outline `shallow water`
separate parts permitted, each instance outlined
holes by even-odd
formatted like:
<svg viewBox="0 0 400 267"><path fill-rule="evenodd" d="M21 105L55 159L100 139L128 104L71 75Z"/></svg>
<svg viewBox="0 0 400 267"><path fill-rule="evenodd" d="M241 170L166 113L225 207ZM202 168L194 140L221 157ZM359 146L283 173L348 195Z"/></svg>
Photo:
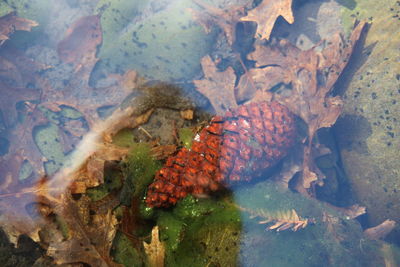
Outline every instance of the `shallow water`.
<svg viewBox="0 0 400 267"><path fill-rule="evenodd" d="M397 58L392 44L375 37L395 27L400 10L395 1L386 1L390 16L383 17L385 5L372 11L371 4L348 1L279 1L263 6L263 1L191 0L159 1L62 0L58 1L37 0L33 1L0 1L0 17L15 11L15 16L38 22L31 30L22 28L0 42L0 157L0 224L2 228L0 262L6 265L36 266L62 264L85 264L93 266L113 266L118 263L127 266L340 266L394 266L399 263L398 230L386 235L395 226L391 220L376 234L363 231L388 219L397 220L399 206L396 173L389 156L397 143L398 94L393 64ZM212 189L215 177L200 183L205 167L196 167L196 179L188 188L180 184L188 174L190 153L181 157L186 163L174 163L169 167L180 174L180 183L167 179L167 184L187 190L188 195L170 208L151 208L146 206L147 188L165 162L184 147L190 150L192 142L206 140L195 136L216 114L225 116L218 154L222 154L224 136L246 132L251 135L248 141L238 141L240 148L232 162L244 159L240 151L251 149L250 159L242 165L251 182L231 183L229 174L216 190ZM297 128L292 147L274 160L266 156L268 146L255 140L256 116L224 114L229 107L233 110L249 101L263 100L269 102L271 98L280 101L294 114ZM349 40L354 16L373 23L362 33L351 58L341 52L354 44L342 40ZM383 176L379 184L370 178L359 181L358 177L363 174L362 163L372 159L383 160L391 173L378 170L374 164L369 174ZM275 115L272 121L274 131L267 131L266 120L261 123L265 135L271 134L272 148L279 147L278 128L290 122ZM271 160L271 167L262 172L250 170L260 160ZM166 189L156 196L166 195L174 203L174 189ZM241 120L246 121L232 131L224 124ZM371 92L363 87L391 88L395 91ZM200 155L203 163L212 146L207 143ZM358 206L348 209L343 208L356 204L367 207L368 214L354 219L364 211ZM261 7L266 9L255 17L245 15ZM343 98L343 117L332 127L342 110L339 96ZM372 67L381 62L374 51L387 63L379 68ZM314 94L313 87L321 91L327 89L325 94ZM369 98L381 100L378 104L368 103ZM0 31L7 26L1 17ZM379 128L386 128L388 133L380 135ZM306 177L315 177L308 187ZM221 170L220 157L214 167ZM384 112L383 122L375 115ZM263 157L254 155L262 148ZM260 107L260 118L267 112ZM12 31L20 26L14 21ZM260 31L262 25L272 30ZM328 73L337 71L334 79ZM261 16L267 12L269 20ZM343 37L334 39L338 32ZM279 3L283 9L274 9ZM377 143L385 145L384 151Z"/></svg>

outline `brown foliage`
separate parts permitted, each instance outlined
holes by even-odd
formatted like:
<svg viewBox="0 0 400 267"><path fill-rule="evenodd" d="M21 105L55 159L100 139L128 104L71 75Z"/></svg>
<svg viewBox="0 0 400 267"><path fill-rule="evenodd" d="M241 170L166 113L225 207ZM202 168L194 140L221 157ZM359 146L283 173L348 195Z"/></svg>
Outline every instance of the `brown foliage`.
<svg viewBox="0 0 400 267"><path fill-rule="evenodd" d="M271 33L276 20L280 15L290 24L294 22L291 5L292 5L292 0L281 0L277 1L267 0L263 0L257 7L252 10L248 12L247 16L240 19L242 21L254 21L258 23L257 34L260 39L269 39Z"/></svg>
<svg viewBox="0 0 400 267"><path fill-rule="evenodd" d="M213 6L207 4L199 0L193 1L205 10L201 12L193 9L190 10L193 15L193 17L198 23L202 25L206 33L210 33L214 25L218 25L223 31L230 45L234 43L236 36L236 24L239 20L244 14L245 6L230 6L223 9L217 8Z"/></svg>
<svg viewBox="0 0 400 267"><path fill-rule="evenodd" d="M34 27L39 26L37 22L31 20L18 17L13 13L11 13L0 18L0 46L6 41L13 32L17 30L30 31L32 27Z"/></svg>
<svg viewBox="0 0 400 267"><path fill-rule="evenodd" d="M235 83L236 77L233 70L230 66L223 72L218 71L216 64L212 60L210 56L206 56L202 58L201 63L205 77L201 80L197 80L193 81L195 85L197 90L207 97L210 101L216 112L216 114L221 115L229 108L233 108L237 107L234 91L235 87Z"/></svg>

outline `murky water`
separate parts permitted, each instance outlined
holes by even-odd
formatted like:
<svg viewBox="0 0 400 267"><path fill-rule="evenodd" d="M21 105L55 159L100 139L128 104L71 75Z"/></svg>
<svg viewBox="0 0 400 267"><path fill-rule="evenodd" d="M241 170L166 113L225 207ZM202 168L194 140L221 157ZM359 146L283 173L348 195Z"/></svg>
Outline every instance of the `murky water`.
<svg viewBox="0 0 400 267"><path fill-rule="evenodd" d="M394 266L400 262L397 222L400 209L397 159L398 109L398 45L390 40L398 37L400 4L388 0L378 7L368 1L250 1L206 0L142 1L29 0L25 1L0 1L0 214L2 265L34 266L66 264L98 266L284 266ZM354 17L361 21L353 25Z"/></svg>

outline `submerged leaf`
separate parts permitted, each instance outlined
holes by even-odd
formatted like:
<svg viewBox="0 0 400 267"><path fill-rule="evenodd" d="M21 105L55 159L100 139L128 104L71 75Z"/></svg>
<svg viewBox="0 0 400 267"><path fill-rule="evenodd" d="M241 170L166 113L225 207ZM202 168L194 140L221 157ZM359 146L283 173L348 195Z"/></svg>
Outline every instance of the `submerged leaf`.
<svg viewBox="0 0 400 267"><path fill-rule="evenodd" d="M231 46L234 42L236 37L236 24L239 20L244 14L245 6L230 6L222 9L209 5L204 2L199 0L193 1L205 10L205 12L201 12L193 9L190 10L194 18L198 23L202 25L206 33L210 33L212 28L216 24L223 30L228 41Z"/></svg>
<svg viewBox="0 0 400 267"><path fill-rule="evenodd" d="M228 109L237 107L234 91L235 87L235 83L236 77L233 70L230 66L224 72L219 72L215 62L213 62L210 56L204 56L201 61L202 66L205 77L201 80L195 80L194 83L197 90L207 97L210 101L217 114L221 115Z"/></svg>
<svg viewBox="0 0 400 267"><path fill-rule="evenodd" d="M15 13L11 13L0 18L0 46L6 41L13 32L17 30L30 31L32 27L34 27L38 26L38 23L32 20L22 18L15 16Z"/></svg>
<svg viewBox="0 0 400 267"><path fill-rule="evenodd" d="M164 244L160 241L159 236L159 231L158 226L156 226L152 229L151 236L152 236L150 245L143 241L144 248L148 258L149 264L149 266L154 267L164 267L165 248Z"/></svg>
<svg viewBox="0 0 400 267"><path fill-rule="evenodd" d="M241 18L241 21L253 21L257 22L258 26L257 31L257 35L259 35L260 39L269 39L271 32L277 18L281 16L290 24L294 22L294 19L291 6L292 4L292 0L263 0L257 7L250 11L249 11L247 16Z"/></svg>

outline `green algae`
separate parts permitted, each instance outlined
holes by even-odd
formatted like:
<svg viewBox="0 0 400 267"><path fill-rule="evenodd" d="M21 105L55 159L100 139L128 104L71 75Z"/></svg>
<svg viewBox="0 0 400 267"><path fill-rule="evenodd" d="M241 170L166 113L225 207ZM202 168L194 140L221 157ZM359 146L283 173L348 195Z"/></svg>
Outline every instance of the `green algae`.
<svg viewBox="0 0 400 267"><path fill-rule="evenodd" d="M143 197L148 185L152 182L154 175L157 170L161 168L161 163L153 158L150 153L150 145L146 143L136 143L131 145L131 149L126 159L123 163L122 168L125 179L121 194L121 202L126 205L130 205L132 197L139 198Z"/></svg>
<svg viewBox="0 0 400 267"><path fill-rule="evenodd" d="M111 193L117 190L121 189L123 181L120 172L111 168L104 167L104 183L96 187L87 189L86 193L90 198L93 201L97 201L102 199Z"/></svg>
<svg viewBox="0 0 400 267"><path fill-rule="evenodd" d="M241 227L239 211L231 202L228 198L222 199L217 201L213 199L197 199L191 196L189 196L178 202L171 212L165 211L159 212L157 223L160 227L160 234L162 239L166 241L166 256L167 266L205 266L209 263L209 266L217 265L222 266L235 266L238 259L238 252Z"/></svg>
<svg viewBox="0 0 400 267"><path fill-rule="evenodd" d="M185 127L187 128L183 128L179 129L178 134L180 143L185 147L185 148L190 149L192 145L192 143L195 133L192 128Z"/></svg>
<svg viewBox="0 0 400 267"><path fill-rule="evenodd" d="M114 256L114 260L118 263L122 264L125 266L145 266L143 257L139 251L133 247L131 242L127 236L119 231L118 231L115 237L113 242L113 246L112 255Z"/></svg>
<svg viewBox="0 0 400 267"><path fill-rule="evenodd" d="M134 138L133 132L132 129L124 129L120 131L114 136L113 137L112 143L115 145L123 147L128 147L132 146Z"/></svg>

